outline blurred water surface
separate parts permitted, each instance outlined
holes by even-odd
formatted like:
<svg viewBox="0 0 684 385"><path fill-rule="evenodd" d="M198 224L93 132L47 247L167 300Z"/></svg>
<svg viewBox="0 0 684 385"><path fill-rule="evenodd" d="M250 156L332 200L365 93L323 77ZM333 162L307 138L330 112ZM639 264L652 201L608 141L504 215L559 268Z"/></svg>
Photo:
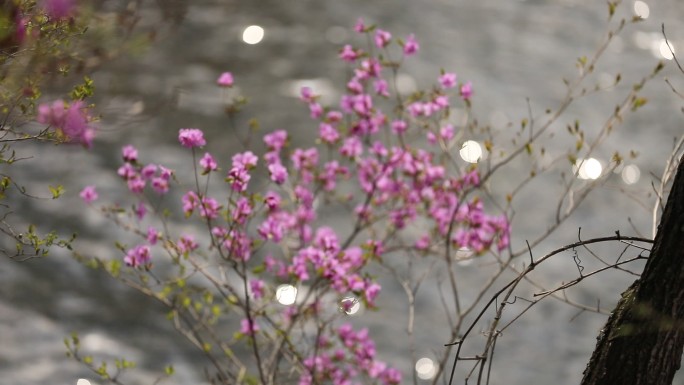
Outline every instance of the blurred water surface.
<svg viewBox="0 0 684 385"><path fill-rule="evenodd" d="M606 32L607 7L603 2L555 1L380 0L236 1L173 1L164 5L165 15L151 3L141 10L142 25L153 26L165 16L176 20L167 24L159 41L142 54L126 56L105 64L94 77L104 121L93 152L41 147L32 160L16 166L31 178L26 187L40 189L57 180L71 187L97 183L101 195L116 201L122 190L116 175L121 145L131 143L141 148L141 159L158 162L187 173L188 154L175 144L178 128L199 127L212 139L208 149L226 164L234 152L242 149L234 127L244 134L248 118L258 117L264 133L281 127L288 130L296 142L310 143L316 129L305 107L294 96L302 84L310 84L332 104L343 91L349 68L336 57L344 41L364 42L349 29L360 16L403 38L414 32L422 46L418 56L406 60L403 81L421 88L433 84L442 67L475 84L474 111L478 119L501 129L528 116L527 98L535 114L556 106L564 95L563 77L574 77L576 57L592 54ZM65 358L62 339L75 329L81 333L84 349L105 357L127 357L140 365L131 383L150 383L168 362L174 364L178 373L165 384L202 383L202 358L176 336L157 305L104 276L82 268L65 253L56 252L49 259L0 264L0 384L74 384L81 376L97 383L92 375ZM661 171L674 137L682 135L681 103L659 77L646 87L649 104L625 122L594 155L606 164L614 150L640 152L633 162L642 172L639 181L628 187L617 174L594 194L555 236L534 250L539 255L576 240L579 225L585 237L635 233L628 220L640 231L649 236L651 214L620 191L642 194ZM605 317L585 313L575 318L577 310L551 301L535 308L498 341L492 384L577 384ZM556 129L565 131L564 124L579 118L589 133L597 131L629 85L650 72L659 59L660 23L666 23L673 46L684 51L684 8L675 0L649 1L649 19L628 28L611 44L597 69L596 81L621 73L627 85L571 107ZM15 211L29 214L25 222L38 222L41 226L79 232L79 248L105 257L114 255L113 242L120 234L92 210L83 210L76 188L56 206L53 202L23 202ZM406 300L398 284L387 281L379 302L380 312L366 312L352 320L356 325L369 327L375 337L381 358L401 368L407 384L413 370L405 344ZM515 249L546 228L556 206L553 192L561 184L556 176L530 190L519 205L513 227ZM420 356L429 356L447 341L444 315L434 285L418 296L419 322L415 325ZM589 282L575 293L578 299L608 308L635 277L612 275ZM220 72L232 71L240 90L251 102L232 126L224 115L215 80ZM488 277L477 263L461 267L461 288L479 284ZM541 279L546 284L558 283L574 265L566 260L550 265ZM242 32L250 25L262 26L265 35L259 44L245 45ZM670 64L663 73L682 85L684 77ZM633 12L633 2L626 1L618 15L629 17ZM512 185L516 177L514 172L499 182L503 186ZM118 2L103 2L103 8L116 7Z"/></svg>

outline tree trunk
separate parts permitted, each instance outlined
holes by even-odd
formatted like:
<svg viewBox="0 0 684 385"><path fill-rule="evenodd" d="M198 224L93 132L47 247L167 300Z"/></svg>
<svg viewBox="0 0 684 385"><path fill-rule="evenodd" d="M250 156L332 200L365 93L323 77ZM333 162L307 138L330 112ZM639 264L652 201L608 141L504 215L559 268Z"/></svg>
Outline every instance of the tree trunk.
<svg viewBox="0 0 684 385"><path fill-rule="evenodd" d="M585 370L581 385L660 385L671 384L675 373L679 369L684 345L684 161L680 160L676 176L661 220L650 256L641 277L626 290L598 337L597 345Z"/></svg>

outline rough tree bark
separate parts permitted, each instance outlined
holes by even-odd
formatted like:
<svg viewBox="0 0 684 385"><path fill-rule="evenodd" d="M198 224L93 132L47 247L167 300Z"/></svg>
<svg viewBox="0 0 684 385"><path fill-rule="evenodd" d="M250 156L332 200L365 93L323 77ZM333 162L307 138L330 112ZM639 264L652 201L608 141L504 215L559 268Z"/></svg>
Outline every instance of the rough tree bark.
<svg viewBox="0 0 684 385"><path fill-rule="evenodd" d="M675 373L679 369L684 345L684 161L680 161L670 194L660 222L649 259L640 278L626 290L597 339L597 344L585 371L581 385L660 385L671 384Z"/></svg>

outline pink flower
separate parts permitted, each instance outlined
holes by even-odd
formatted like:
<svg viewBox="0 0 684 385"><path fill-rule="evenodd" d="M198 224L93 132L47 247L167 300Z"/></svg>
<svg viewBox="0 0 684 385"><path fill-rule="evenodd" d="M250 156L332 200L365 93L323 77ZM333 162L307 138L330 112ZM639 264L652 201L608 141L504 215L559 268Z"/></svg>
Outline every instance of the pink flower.
<svg viewBox="0 0 684 385"><path fill-rule="evenodd" d="M145 180L139 175L136 174L135 176L127 180L127 186L129 190L135 194L142 194L146 184Z"/></svg>
<svg viewBox="0 0 684 385"><path fill-rule="evenodd" d="M319 124L319 136L324 143L332 144L337 141L340 137L340 135L336 128L330 124L323 122Z"/></svg>
<svg viewBox="0 0 684 385"><path fill-rule="evenodd" d="M151 245L155 245L161 237L162 235L157 229L151 226L148 229L146 238L148 242Z"/></svg>
<svg viewBox="0 0 684 385"><path fill-rule="evenodd" d="M201 204L199 208L200 210L200 216L210 219L214 219L218 217L221 207L215 199L210 197L201 197Z"/></svg>
<svg viewBox="0 0 684 385"><path fill-rule="evenodd" d="M250 174L246 169L238 167L233 167L229 172L227 178L226 176L226 181L230 183L233 190L239 192L243 192L247 190L248 184L251 178Z"/></svg>
<svg viewBox="0 0 684 385"><path fill-rule="evenodd" d="M344 142L340 150L340 154L346 157L353 158L360 156L363 152L363 146L360 139L355 136L350 136L344 140Z"/></svg>
<svg viewBox="0 0 684 385"><path fill-rule="evenodd" d="M280 151L285 145L287 141L288 136L286 130L278 130L266 135L265 135L263 139L265 144L267 145L270 150L275 151Z"/></svg>
<svg viewBox="0 0 684 385"><path fill-rule="evenodd" d="M419 45L415 38L414 34L411 34L407 39L404 45L403 50L404 54L408 56L415 54L419 49Z"/></svg>
<svg viewBox="0 0 684 385"><path fill-rule="evenodd" d="M135 208L136 217L137 217L140 222L146 215L148 211L146 205L141 200Z"/></svg>
<svg viewBox="0 0 684 385"><path fill-rule="evenodd" d="M181 236L179 241L177 244L178 248L181 253L182 254L186 254L198 248L198 244L197 243L192 235L185 235Z"/></svg>
<svg viewBox="0 0 684 385"><path fill-rule="evenodd" d="M263 157L267 165L269 165L277 163L281 163L280 153L277 151L269 151L263 155Z"/></svg>
<svg viewBox="0 0 684 385"><path fill-rule="evenodd" d="M381 289L381 286L375 282L371 283L367 281L365 283L364 291L365 297L370 306L374 306L374 301Z"/></svg>
<svg viewBox="0 0 684 385"><path fill-rule="evenodd" d="M254 279L250 281L250 287L252 294L253 295L255 299L259 299L263 297L265 285L263 281L258 279Z"/></svg>
<svg viewBox="0 0 684 385"><path fill-rule="evenodd" d="M117 170L117 174L123 178L125 180L129 180L137 176L138 176L136 169L130 163L126 163Z"/></svg>
<svg viewBox="0 0 684 385"><path fill-rule="evenodd" d="M122 149L122 156L124 161L132 163L137 161L138 157L138 150L133 146L129 144L129 145L124 146Z"/></svg>
<svg viewBox="0 0 684 385"><path fill-rule="evenodd" d="M143 179L148 180L150 179L156 174L157 170L157 166L153 164L148 164L141 169L140 174L141 175Z"/></svg>
<svg viewBox="0 0 684 385"><path fill-rule="evenodd" d="M455 73L445 73L439 77L439 82L442 87L446 89L455 87L456 85L457 77Z"/></svg>
<svg viewBox="0 0 684 385"><path fill-rule="evenodd" d="M472 94L472 83L470 82L466 82L468 83L463 84L460 89L461 98L464 100L468 100L471 98Z"/></svg>
<svg viewBox="0 0 684 385"><path fill-rule="evenodd" d="M98 194L96 190L95 186L90 185L86 187L80 192L80 196L85 202L89 204L98 199Z"/></svg>
<svg viewBox="0 0 684 385"><path fill-rule="evenodd" d="M394 368L387 368L382 374L382 379L383 385L396 385L400 383L401 383L402 377L401 373L398 369Z"/></svg>
<svg viewBox="0 0 684 385"><path fill-rule="evenodd" d="M252 254L252 241L247 234L239 231L231 230L227 235L225 240L223 241L223 245L229 252L231 257L241 261L248 261Z"/></svg>
<svg viewBox="0 0 684 385"><path fill-rule="evenodd" d="M232 165L233 167L249 169L257 165L258 159L256 155L250 151L245 151L247 152L235 154L232 158Z"/></svg>
<svg viewBox="0 0 684 385"><path fill-rule="evenodd" d="M314 101L315 100L315 96L311 88L307 86L305 86L300 89L300 99L305 102L310 103Z"/></svg>
<svg viewBox="0 0 684 385"><path fill-rule="evenodd" d="M188 191L182 198L182 208L184 213L186 217L190 216L196 207L199 207L200 201L199 197L197 195L194 191Z"/></svg>
<svg viewBox="0 0 684 385"><path fill-rule="evenodd" d="M339 57L343 60L349 62L353 62L357 59L359 55L358 54L353 48L351 45L347 44L343 48L340 52Z"/></svg>
<svg viewBox="0 0 684 385"><path fill-rule="evenodd" d="M444 125L440 130L440 138L446 142L447 141L451 140L454 136L454 129L453 125L449 124Z"/></svg>
<svg viewBox="0 0 684 385"><path fill-rule="evenodd" d="M291 157L295 170L305 169L309 169L315 167L319 159L318 150L314 147L306 150L296 149L293 153Z"/></svg>
<svg viewBox="0 0 684 385"><path fill-rule="evenodd" d="M169 186L168 179L163 177L154 177L151 182L152 187L157 194L162 195L168 192L169 188Z"/></svg>
<svg viewBox="0 0 684 385"><path fill-rule="evenodd" d="M388 86L387 82L383 79L379 79L374 82L374 89L377 95L383 96L385 97L389 97Z"/></svg>
<svg viewBox="0 0 684 385"><path fill-rule="evenodd" d="M363 19L361 18L360 17L357 21L357 22L354 27L354 31L359 33L363 33L366 32L367 27L366 26Z"/></svg>
<svg viewBox="0 0 684 385"><path fill-rule="evenodd" d="M316 119L320 118L323 114L323 108L320 104L316 102L309 103L310 115L312 119Z"/></svg>
<svg viewBox="0 0 684 385"><path fill-rule="evenodd" d="M74 102L67 108L63 100L56 100L51 104L45 103L38 105L38 115L36 119L39 123L51 125L67 138L70 142L79 142L89 149L95 136L95 130L90 123L92 119L88 113L84 102L79 100Z"/></svg>
<svg viewBox="0 0 684 385"><path fill-rule="evenodd" d="M139 245L129 250L124 257L124 261L127 266L135 267L147 265L150 263L151 258L151 254L149 246L145 245Z"/></svg>
<svg viewBox="0 0 684 385"><path fill-rule="evenodd" d="M392 132L399 134L406 132L408 126L406 122L402 120L396 120L391 123Z"/></svg>
<svg viewBox="0 0 684 385"><path fill-rule="evenodd" d="M240 224L244 224L246 220L252 212L252 208L250 203L248 199L242 196L237 202L232 216L233 220Z"/></svg>
<svg viewBox="0 0 684 385"><path fill-rule="evenodd" d="M378 48L382 48L386 47L389 43L392 37L391 33L388 32L381 29L377 29L376 32L374 39L375 43Z"/></svg>
<svg viewBox="0 0 684 385"><path fill-rule="evenodd" d="M342 113L338 111L332 110L327 113L326 118L327 121L332 123L341 121L343 117Z"/></svg>
<svg viewBox="0 0 684 385"><path fill-rule="evenodd" d="M266 240L270 240L277 243L281 241L284 235L285 227L283 223L278 217L278 215L271 215L258 227L257 231L261 237Z"/></svg>
<svg viewBox="0 0 684 385"><path fill-rule="evenodd" d="M161 173L159 177L167 181L173 176L174 172L173 170L160 166Z"/></svg>
<svg viewBox="0 0 684 385"><path fill-rule="evenodd" d="M204 155L200 160L199 163L203 170L202 174L206 174L212 171L214 171L218 169L217 163L211 154L207 152Z"/></svg>
<svg viewBox="0 0 684 385"><path fill-rule="evenodd" d="M446 95L438 95L432 102L435 107L435 108L440 109L447 108L449 105L449 97Z"/></svg>
<svg viewBox="0 0 684 385"><path fill-rule="evenodd" d="M424 235L415 242L414 247L419 250L427 250L430 246L431 239L429 235L425 234L427 235Z"/></svg>
<svg viewBox="0 0 684 385"><path fill-rule="evenodd" d="M364 88L363 84L362 84L358 78L354 77L348 82L346 86L349 91L353 94L360 94L363 92Z"/></svg>
<svg viewBox="0 0 684 385"><path fill-rule="evenodd" d="M217 84L222 87L226 87L230 88L234 85L234 81L232 73L228 72L223 72L219 77L217 80Z"/></svg>
<svg viewBox="0 0 684 385"><path fill-rule="evenodd" d="M281 200L280 196L276 193L272 191L270 191L265 194L264 198L264 202L270 211L274 211L278 209L280 205Z"/></svg>
<svg viewBox="0 0 684 385"><path fill-rule="evenodd" d="M193 128L183 128L179 130L179 134L178 138L181 145L187 148L199 147L204 146L206 142L203 136L203 132L199 129Z"/></svg>
<svg viewBox="0 0 684 385"><path fill-rule="evenodd" d="M278 163L274 163L268 166L268 168L271 176L271 180L277 184L282 184L286 181L288 174L287 170L282 164Z"/></svg>
<svg viewBox="0 0 684 385"><path fill-rule="evenodd" d="M480 178L479 174L477 170L473 170L470 172L466 173L463 177L463 181L466 185L467 186L479 186L480 182Z"/></svg>
<svg viewBox="0 0 684 385"><path fill-rule="evenodd" d="M241 325L240 332L244 335L252 336L259 330L260 330L259 326L251 320L250 322L250 319L245 319L241 320Z"/></svg>

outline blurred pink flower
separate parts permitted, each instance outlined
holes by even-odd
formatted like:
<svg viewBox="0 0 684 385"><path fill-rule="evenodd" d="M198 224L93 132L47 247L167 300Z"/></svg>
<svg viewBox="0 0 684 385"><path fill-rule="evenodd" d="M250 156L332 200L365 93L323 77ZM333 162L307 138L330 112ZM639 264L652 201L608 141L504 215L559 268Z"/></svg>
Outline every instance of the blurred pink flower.
<svg viewBox="0 0 684 385"><path fill-rule="evenodd" d="M98 194L96 190L95 186L90 185L86 187L80 192L80 196L86 203L90 203L98 199Z"/></svg>
<svg viewBox="0 0 684 385"><path fill-rule="evenodd" d="M222 87L226 87L230 88L232 87L234 83L234 79L232 73L228 72L223 72L219 77L217 80L217 84Z"/></svg>

